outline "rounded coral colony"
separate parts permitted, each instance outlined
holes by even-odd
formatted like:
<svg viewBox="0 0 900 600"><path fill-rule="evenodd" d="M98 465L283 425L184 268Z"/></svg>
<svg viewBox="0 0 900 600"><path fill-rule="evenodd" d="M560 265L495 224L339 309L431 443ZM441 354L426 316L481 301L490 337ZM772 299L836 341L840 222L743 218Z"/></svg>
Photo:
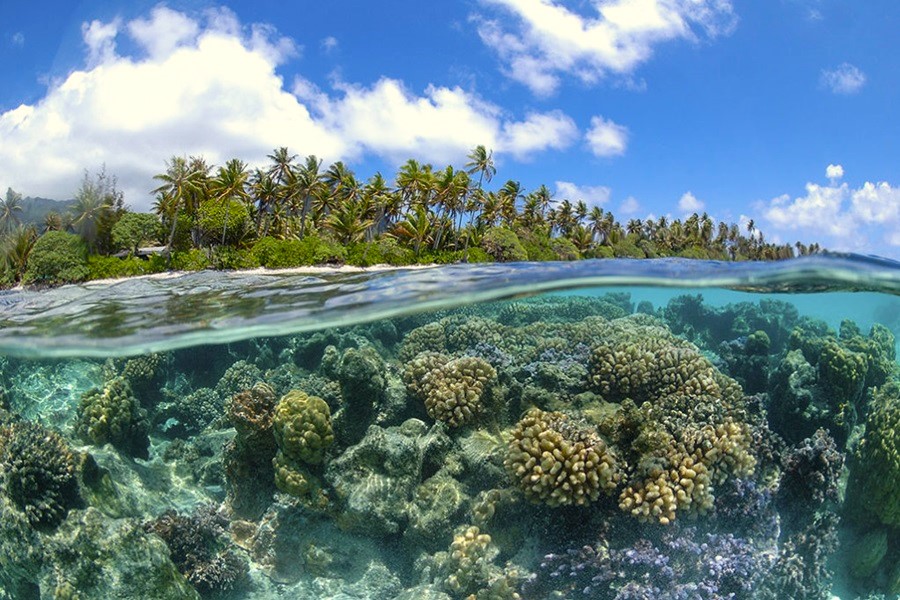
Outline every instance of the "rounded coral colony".
<svg viewBox="0 0 900 600"><path fill-rule="evenodd" d="M900 392L892 332L877 325L867 334L845 321L838 333L777 303L711 308L697 298L674 299L665 309L634 305L626 294L599 297L523 299L243 344L204 358L175 353L109 361L78 389L79 404L59 413L61 433L21 419L22 394L0 396L0 558L0 588L28 598L45 591L63 599L93 589L114 598L115 580L139 581L138 571L156 570L156 583L135 583L135 595L156 598L154 585L209 597L267 594L475 600L537 598L760 600L826 598L836 569L860 593L890 593L900 588L900 457ZM105 539L123 539L148 557L120 578ZM0 385L19 381L17 372L0 359ZM80 456L66 444L65 434L83 443ZM211 498L214 507L194 509Z"/></svg>

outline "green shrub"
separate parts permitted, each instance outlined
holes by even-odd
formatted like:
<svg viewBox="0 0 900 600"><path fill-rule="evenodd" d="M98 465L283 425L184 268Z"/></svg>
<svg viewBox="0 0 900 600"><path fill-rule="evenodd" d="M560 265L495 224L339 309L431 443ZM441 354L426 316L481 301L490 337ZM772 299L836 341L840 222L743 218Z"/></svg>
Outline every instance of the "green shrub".
<svg viewBox="0 0 900 600"><path fill-rule="evenodd" d="M223 244L233 246L237 246L252 237L254 231L252 218L249 207L243 202L236 200L230 199L226 200L208 200L201 203L198 212L197 224L205 241L210 244ZM225 234L223 243L223 233Z"/></svg>
<svg viewBox="0 0 900 600"><path fill-rule="evenodd" d="M484 235L481 242L481 248L497 262L514 262L525 261L530 258L515 233L510 229L503 227L495 227L488 230Z"/></svg>
<svg viewBox="0 0 900 600"><path fill-rule="evenodd" d="M255 255L249 250L241 249L229 246L217 246L213 248L210 258L211 265L214 269L225 270L230 270L253 269L261 266Z"/></svg>
<svg viewBox="0 0 900 600"><path fill-rule="evenodd" d="M198 271L211 267L210 259L205 251L198 249L189 249L191 250L173 252L171 259L171 269L179 271Z"/></svg>
<svg viewBox="0 0 900 600"><path fill-rule="evenodd" d="M58 284L84 281L89 275L87 260L87 246L79 236L61 231L52 231L44 234L36 241L28 257L27 267L23 281L30 284Z"/></svg>
<svg viewBox="0 0 900 600"><path fill-rule="evenodd" d="M148 213L139 213L127 212L118 220L112 228L112 237L115 245L119 248L135 253L142 243L146 241L156 242L159 238L161 225L159 220L155 215Z"/></svg>
<svg viewBox="0 0 900 600"><path fill-rule="evenodd" d="M471 263L489 263L494 262L493 258L480 248L476 247L474 248L469 248L467 252L466 262Z"/></svg>
<svg viewBox="0 0 900 600"><path fill-rule="evenodd" d="M615 244L614 243L613 250L614 256L618 258L646 258L645 254L635 243L632 239L626 237L626 238Z"/></svg>
<svg viewBox="0 0 900 600"><path fill-rule="evenodd" d="M692 259L708 259L709 256L705 249L697 246L692 246L687 248L686 248L677 253L677 257Z"/></svg>
<svg viewBox="0 0 900 600"><path fill-rule="evenodd" d="M585 253L584 258L596 258L600 259L613 258L616 257L612 248L608 246L599 246L599 245L589 250Z"/></svg>
<svg viewBox="0 0 900 600"><path fill-rule="evenodd" d="M515 232L522 246L525 250L527 254L527 260L532 261L551 261L559 259L551 247L551 239L546 233L522 228Z"/></svg>
<svg viewBox="0 0 900 600"><path fill-rule="evenodd" d="M347 264L355 266L366 267L381 264L400 266L416 263L413 251L400 245L395 238L383 237L373 241L354 244L347 248Z"/></svg>
<svg viewBox="0 0 900 600"><path fill-rule="evenodd" d="M553 260L571 261L581 259L581 254L573 242L567 238L560 237L550 239L550 247L554 255Z"/></svg>
<svg viewBox="0 0 900 600"><path fill-rule="evenodd" d="M301 240L295 239L281 240L269 237L262 238L255 243L251 251L252 258L262 266L268 268L286 268L326 264L344 263L347 259L347 250L341 245L335 241L313 234L305 237Z"/></svg>
<svg viewBox="0 0 900 600"><path fill-rule="evenodd" d="M94 255L88 257L88 268L89 272L88 279L92 280L103 279L128 277L132 276L143 275L148 272L149 262L136 257L119 258L114 256L104 256Z"/></svg>

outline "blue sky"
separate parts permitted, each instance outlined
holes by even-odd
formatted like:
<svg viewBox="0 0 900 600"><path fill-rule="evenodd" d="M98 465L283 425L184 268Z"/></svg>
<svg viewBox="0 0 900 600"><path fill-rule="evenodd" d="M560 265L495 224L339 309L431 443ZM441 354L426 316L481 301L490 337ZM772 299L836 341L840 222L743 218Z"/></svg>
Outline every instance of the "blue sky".
<svg viewBox="0 0 900 600"><path fill-rule="evenodd" d="M0 3L0 183L28 195L71 198L85 169L95 171L103 164L118 177L128 202L138 210L150 207L152 179L170 156L202 153L217 164L233 156L259 164L274 147L285 145L298 154L345 161L363 178L378 169L389 175L407 158L461 166L469 149L480 143L494 149L499 171L495 185L516 178L529 190L544 182L561 198L582 199L613 211L621 219L708 211L714 218L739 222L752 218L771 240L819 241L828 247L896 257L900 254L900 128L895 107L900 104L900 4L894 0L764 0L546 0L348 1L122 2L37 1Z"/></svg>

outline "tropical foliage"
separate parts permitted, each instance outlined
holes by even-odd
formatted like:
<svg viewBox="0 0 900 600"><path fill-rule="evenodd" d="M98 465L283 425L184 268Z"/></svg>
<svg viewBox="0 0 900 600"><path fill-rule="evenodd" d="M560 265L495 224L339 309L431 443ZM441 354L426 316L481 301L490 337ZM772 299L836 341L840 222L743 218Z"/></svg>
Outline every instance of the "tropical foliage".
<svg viewBox="0 0 900 600"><path fill-rule="evenodd" d="M175 269L283 267L346 262L362 266L384 263L399 265L427 262L551 260L620 257L634 258L676 256L720 260L771 260L821 251L817 244L778 245L767 242L751 220L744 231L736 225L714 221L708 214L693 214L682 220L665 217L629 220L623 225L610 212L577 198L556 198L544 184L529 192L515 179L495 184L497 172L490 149L477 145L460 168L450 165L441 168L409 158L390 180L378 172L363 181L342 161L325 167L317 156L298 157L283 146L272 151L267 165L252 167L236 157L217 167L200 156L172 157L155 178L153 214L133 213L126 208L115 178L101 169L97 175L86 174L69 212L46 214L41 240L55 231L78 235L90 254L90 277L156 271L166 267ZM12 284L25 278L37 231L20 227L21 196L10 189L0 203L1 281ZM143 267L134 255L141 243L165 243L164 256ZM120 258L100 259L121 251Z"/></svg>

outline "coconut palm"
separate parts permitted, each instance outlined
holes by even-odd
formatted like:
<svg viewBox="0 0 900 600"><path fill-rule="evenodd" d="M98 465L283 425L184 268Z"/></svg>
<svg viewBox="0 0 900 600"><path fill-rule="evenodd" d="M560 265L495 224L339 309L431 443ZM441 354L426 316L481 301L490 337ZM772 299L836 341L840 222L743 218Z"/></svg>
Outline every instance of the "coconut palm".
<svg viewBox="0 0 900 600"><path fill-rule="evenodd" d="M206 191L206 181L209 169L200 159L192 157L190 162L183 157L173 156L171 160L166 162L166 172L154 176L155 180L163 183L151 192L159 195L157 206L157 213L171 220L170 234L165 251L170 252L174 240L179 212L183 210L191 212L195 211Z"/></svg>
<svg viewBox="0 0 900 600"><path fill-rule="evenodd" d="M5 232L12 229L21 223L20 215L23 213L22 200L22 196L11 188L7 188L5 197L0 200L0 232Z"/></svg>
<svg viewBox="0 0 900 600"><path fill-rule="evenodd" d="M14 281L19 281L24 274L26 268L28 256L38 237L37 231L32 225L24 226L19 224L4 235L0 240L0 257L4 268L10 272Z"/></svg>
<svg viewBox="0 0 900 600"><path fill-rule="evenodd" d="M483 145L477 145L470 153L467 157L470 161L465 164L465 168L469 174L479 173L478 188L481 189L484 182L490 182L497 171L492 156L492 151L488 151Z"/></svg>
<svg viewBox="0 0 900 600"><path fill-rule="evenodd" d="M210 183L209 191L212 198L225 203L225 215L221 241L221 245L225 244L229 211L232 201L248 202L250 197L247 188L249 184L249 172L246 163L238 159L230 159L224 167L220 167L215 178Z"/></svg>
<svg viewBox="0 0 900 600"><path fill-rule="evenodd" d="M432 217L428 208L419 204L414 210L407 214L407 218L393 227L389 235L408 245L413 245L416 256L418 256L422 246L430 243L433 239L433 232Z"/></svg>

